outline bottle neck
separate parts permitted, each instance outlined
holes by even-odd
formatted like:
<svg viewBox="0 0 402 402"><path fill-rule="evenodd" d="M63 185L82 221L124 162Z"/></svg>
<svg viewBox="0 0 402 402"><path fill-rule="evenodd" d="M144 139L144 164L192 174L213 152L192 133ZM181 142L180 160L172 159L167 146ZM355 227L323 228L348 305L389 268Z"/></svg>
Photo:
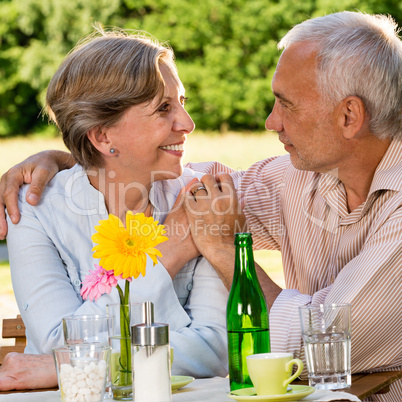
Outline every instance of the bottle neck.
<svg viewBox="0 0 402 402"><path fill-rule="evenodd" d="M245 244L241 244L236 246L236 250L235 267L234 272L235 270L235 277L237 273L237 275L246 276L252 279L256 274L253 255L253 251L251 245Z"/></svg>

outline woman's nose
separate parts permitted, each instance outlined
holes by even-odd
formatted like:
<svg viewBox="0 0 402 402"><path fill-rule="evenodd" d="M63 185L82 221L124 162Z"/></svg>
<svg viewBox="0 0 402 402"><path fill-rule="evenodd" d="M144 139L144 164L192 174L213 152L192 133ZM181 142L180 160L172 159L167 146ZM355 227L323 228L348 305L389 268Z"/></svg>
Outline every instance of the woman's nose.
<svg viewBox="0 0 402 402"><path fill-rule="evenodd" d="M174 130L177 131L183 131L189 134L193 132L195 128L195 124L194 122L186 110L184 108L180 110L179 115L175 121Z"/></svg>

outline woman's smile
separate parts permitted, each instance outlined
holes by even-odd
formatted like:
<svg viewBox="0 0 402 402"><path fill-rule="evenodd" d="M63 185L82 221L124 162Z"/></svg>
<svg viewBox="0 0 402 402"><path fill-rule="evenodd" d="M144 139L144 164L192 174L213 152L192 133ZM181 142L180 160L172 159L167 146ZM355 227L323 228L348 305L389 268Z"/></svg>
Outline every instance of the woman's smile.
<svg viewBox="0 0 402 402"><path fill-rule="evenodd" d="M182 156L184 152L184 142L180 143L168 145L158 147L164 151L170 154L180 157L182 157Z"/></svg>

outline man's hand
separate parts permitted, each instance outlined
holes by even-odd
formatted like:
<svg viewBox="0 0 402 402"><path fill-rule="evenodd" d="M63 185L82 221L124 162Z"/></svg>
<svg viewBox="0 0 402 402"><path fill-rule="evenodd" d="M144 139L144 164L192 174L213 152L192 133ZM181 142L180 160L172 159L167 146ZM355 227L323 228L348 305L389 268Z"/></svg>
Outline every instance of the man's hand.
<svg viewBox="0 0 402 402"><path fill-rule="evenodd" d="M12 352L6 355L2 365L0 368L0 391L50 388L57 387L58 383L54 360L52 355L39 355L25 354Z"/></svg>
<svg viewBox="0 0 402 402"><path fill-rule="evenodd" d="M204 176L201 180L206 189L199 189L200 185L196 183L191 186L186 194L186 212L195 244L205 258L209 261L221 278L226 287L229 291L232 283L235 254L234 237L235 233L248 231L246 221L241 208L231 176L227 174L221 174L216 177L209 175ZM267 275L259 265L255 264L258 277L269 308L271 307L282 289Z"/></svg>
<svg viewBox="0 0 402 402"><path fill-rule="evenodd" d="M195 244L191 235L186 213L184 206L184 200L186 192L194 182L198 182L198 179L193 179L187 186L183 188L176 200L175 204L169 213L164 223L167 237L169 238L169 241L164 242L157 246L157 247L162 253L160 260L173 279L183 266L192 259L200 255L200 253Z"/></svg>
<svg viewBox="0 0 402 402"><path fill-rule="evenodd" d="M3 240L7 234L7 224L5 216L5 209L6 207L11 219L14 224L19 222L20 218L20 212L18 206L18 198L19 188L25 183L30 184L29 188L26 195L27 202L35 206L39 201L43 191L46 185L58 171L73 166L73 161L71 155L61 151L45 151L31 156L24 161L8 170L2 177L0 181L0 239Z"/></svg>
<svg viewBox="0 0 402 402"><path fill-rule="evenodd" d="M196 246L201 253L211 264L220 276L226 287L229 289L231 285L233 274L234 252L234 233L239 232L246 231L245 218L240 207L233 181L230 175L226 174L222 174L215 177L211 175L206 175L201 179L201 183L194 183L187 192L185 201L187 217L191 228L191 233ZM200 188L201 184L205 186L205 190Z"/></svg>
<svg viewBox="0 0 402 402"><path fill-rule="evenodd" d="M245 218L240 207L233 181L229 174L220 174L215 177L212 175L205 175L201 180L201 184L194 183L189 189L186 195L186 209L187 215L191 228L191 232L196 245L203 255L211 257L222 247L226 248L227 245L233 246L234 242L234 234L238 232L243 232L247 230ZM200 189L200 185L204 185L205 189Z"/></svg>

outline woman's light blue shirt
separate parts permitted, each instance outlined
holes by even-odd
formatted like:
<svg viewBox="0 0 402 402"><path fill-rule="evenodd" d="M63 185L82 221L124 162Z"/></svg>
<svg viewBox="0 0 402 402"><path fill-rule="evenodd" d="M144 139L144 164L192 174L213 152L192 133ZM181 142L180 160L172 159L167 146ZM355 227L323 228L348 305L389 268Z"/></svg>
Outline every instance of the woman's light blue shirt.
<svg viewBox="0 0 402 402"><path fill-rule="evenodd" d="M19 207L21 211L21 221L15 225L8 219L9 231L7 240L14 291L21 314L27 329L27 345L25 353L50 353L53 346L63 344L62 317L71 315L94 314L104 314L107 304L119 302L117 291L113 289L111 294L101 296L96 303L82 300L80 295L81 283L97 261L92 255L93 244L91 238L99 221L108 217L103 195L90 184L87 175L78 164L72 168L58 173L45 190L39 205L33 207L27 203L25 197L27 186L22 188L19 195ZM173 280L160 262L155 267L149 257L145 277L140 276L131 283L131 302L153 301L155 308L155 321L169 324L171 345L174 349L174 361L172 373L200 377L225 376L227 372L226 304L228 293L216 272L204 258L200 257L186 264ZM184 169L183 175L178 179L155 182L150 193L150 199L154 207L154 218L163 223L181 188L198 174L189 169Z"/></svg>

